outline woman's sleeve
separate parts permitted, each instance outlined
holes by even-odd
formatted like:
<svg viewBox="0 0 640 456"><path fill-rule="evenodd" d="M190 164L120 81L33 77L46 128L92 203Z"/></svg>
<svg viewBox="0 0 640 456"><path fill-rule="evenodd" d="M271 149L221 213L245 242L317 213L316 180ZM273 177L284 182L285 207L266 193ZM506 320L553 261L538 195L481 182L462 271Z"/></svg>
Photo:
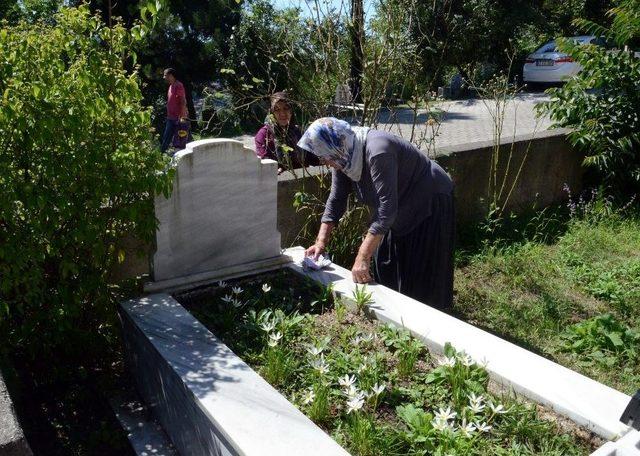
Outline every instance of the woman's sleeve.
<svg viewBox="0 0 640 456"><path fill-rule="evenodd" d="M255 134L255 146L256 150L255 151L257 156L262 159L266 158L270 158L267 147L268 147L267 143L268 141L267 136L268 126L264 126Z"/></svg>
<svg viewBox="0 0 640 456"><path fill-rule="evenodd" d="M371 158L370 167L371 176L376 192L379 203L377 209L373 215L372 220L368 232L383 235L391 228L398 214L398 167L396 155L389 153L382 153L376 155Z"/></svg>
<svg viewBox="0 0 640 456"><path fill-rule="evenodd" d="M351 182L347 176L343 173L332 168L332 182L330 194L327 200L324 213L320 222L327 223L337 223L344 213L346 209L348 196L351 190Z"/></svg>

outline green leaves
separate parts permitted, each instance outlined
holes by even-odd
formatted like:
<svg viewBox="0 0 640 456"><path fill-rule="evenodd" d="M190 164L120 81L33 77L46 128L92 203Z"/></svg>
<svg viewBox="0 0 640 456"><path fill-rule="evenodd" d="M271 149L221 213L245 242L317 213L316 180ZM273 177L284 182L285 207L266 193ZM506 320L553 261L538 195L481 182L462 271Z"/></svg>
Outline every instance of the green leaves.
<svg viewBox="0 0 640 456"><path fill-rule="evenodd" d="M104 328L113 318L111 305L114 290L108 286L108 273L113 264L124 261L122 237L130 235L149 242L157 226L153 211L153 195L170 191L172 174L165 172L166 161L155 148L150 131L150 113L143 105L137 74L128 72L123 63L131 54L131 43L137 39L118 22L108 29L85 5L78 8L64 8L55 18L55 25L20 25L0 29L0 146L0 240L0 274L2 281L0 299L12 319L0 321L2 343L17 344L30 341L29 349L38 350L52 341L61 342L72 333L97 334L96 327ZM146 30L143 24L134 30Z"/></svg>
<svg viewBox="0 0 640 456"><path fill-rule="evenodd" d="M571 56L582 68L579 74L571 79L561 88L549 90L551 102L540 106L540 110L550 115L557 125L572 128L571 141L586 152L585 164L599 170L605 181L615 190L635 192L639 189L637 177L640 173L640 143L636 134L640 129L640 98L638 94L638 81L640 77L640 60L631 53L621 50L609 50L592 45L580 46L567 40L559 40L560 49ZM575 23L600 36L607 36L621 47L632 37L640 33L639 21L640 13L637 1L624 1L609 13L614 17L612 27L608 30L587 21L579 21Z"/></svg>
<svg viewBox="0 0 640 456"><path fill-rule="evenodd" d="M626 360L636 360L640 354L640 332L632 329L621 323L611 314L603 314L568 327L562 337L566 341L564 349L577 354L587 361L593 361L607 366L611 366L621 363Z"/></svg>

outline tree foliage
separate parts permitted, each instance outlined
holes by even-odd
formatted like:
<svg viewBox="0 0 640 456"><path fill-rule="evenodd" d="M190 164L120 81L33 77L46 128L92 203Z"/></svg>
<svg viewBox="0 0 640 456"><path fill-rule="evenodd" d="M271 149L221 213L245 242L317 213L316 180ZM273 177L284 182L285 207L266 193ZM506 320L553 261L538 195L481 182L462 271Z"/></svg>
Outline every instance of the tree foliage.
<svg viewBox="0 0 640 456"><path fill-rule="evenodd" d="M59 348L72 335L91 335L93 331L105 331L107 321L113 320L112 291L108 284L109 268L124 257L118 243L127 232L149 242L157 228L152 201L156 192L169 192L171 175L165 172L166 161L154 145L150 124L150 111L143 107L138 74L124 69L138 40L125 27L116 23L109 29L84 6L77 8L65 8L55 16L55 25L22 23L0 29L0 331L15 348L23 344L39 348L46 344ZM143 24L136 24L137 37L145 30ZM76 344L66 344L69 350L83 350Z"/></svg>
<svg viewBox="0 0 640 456"><path fill-rule="evenodd" d="M559 126L569 127L573 130L569 137L573 143L586 151L585 163L597 169L610 187L626 193L640 192L640 59L631 52L620 50L609 50L594 46L580 46L568 41L561 41L560 47L582 66L580 73L565 84L562 88L552 89L550 102L542 107ZM640 3L636 0L624 0L611 10L612 26L608 29L594 23L583 20L575 22L590 32L608 37L620 46L631 43L640 37Z"/></svg>

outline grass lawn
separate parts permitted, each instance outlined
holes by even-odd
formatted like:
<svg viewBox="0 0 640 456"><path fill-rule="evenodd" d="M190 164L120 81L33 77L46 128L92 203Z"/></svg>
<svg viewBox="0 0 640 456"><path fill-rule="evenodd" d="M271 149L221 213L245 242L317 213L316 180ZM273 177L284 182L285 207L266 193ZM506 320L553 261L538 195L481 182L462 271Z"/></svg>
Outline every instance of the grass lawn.
<svg viewBox="0 0 640 456"><path fill-rule="evenodd" d="M632 394L640 387L640 216L609 215L596 217L590 216L571 219L550 243L527 240L483 246L472 252L463 252L455 273L455 314L469 322L625 393Z"/></svg>

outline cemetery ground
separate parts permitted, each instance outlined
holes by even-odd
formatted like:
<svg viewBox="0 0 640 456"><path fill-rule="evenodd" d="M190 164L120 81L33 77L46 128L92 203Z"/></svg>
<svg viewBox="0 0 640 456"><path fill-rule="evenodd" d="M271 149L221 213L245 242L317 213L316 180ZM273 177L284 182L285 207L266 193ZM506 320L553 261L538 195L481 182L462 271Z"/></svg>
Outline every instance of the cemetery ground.
<svg viewBox="0 0 640 456"><path fill-rule="evenodd" d="M580 208L572 207L575 215L569 219L561 210L549 209L504 225L498 232L492 232L494 241L487 243L485 238L477 245L466 250L464 246L458 251L458 263L455 274L455 295L454 314L466 321L627 394L634 394L640 384L640 219L637 214L611 213L601 198Z"/></svg>
<svg viewBox="0 0 640 456"><path fill-rule="evenodd" d="M574 216L564 207L547 209L525 216L504 220L499 226L487 224L470 228L460 227L460 243L457 254L454 315L497 335L628 394L633 394L640 383L640 219L635 212L616 212L601 201L573 207ZM87 353L78 366L53 364L47 360L30 372L18 361L13 375L22 379L16 404L27 438L36 454L56 455L71 454L131 454L126 438L109 406L109 399L123 389L132 388L124 369L121 342L115 330L99 350ZM121 299L141 294L141 281L121 288Z"/></svg>

